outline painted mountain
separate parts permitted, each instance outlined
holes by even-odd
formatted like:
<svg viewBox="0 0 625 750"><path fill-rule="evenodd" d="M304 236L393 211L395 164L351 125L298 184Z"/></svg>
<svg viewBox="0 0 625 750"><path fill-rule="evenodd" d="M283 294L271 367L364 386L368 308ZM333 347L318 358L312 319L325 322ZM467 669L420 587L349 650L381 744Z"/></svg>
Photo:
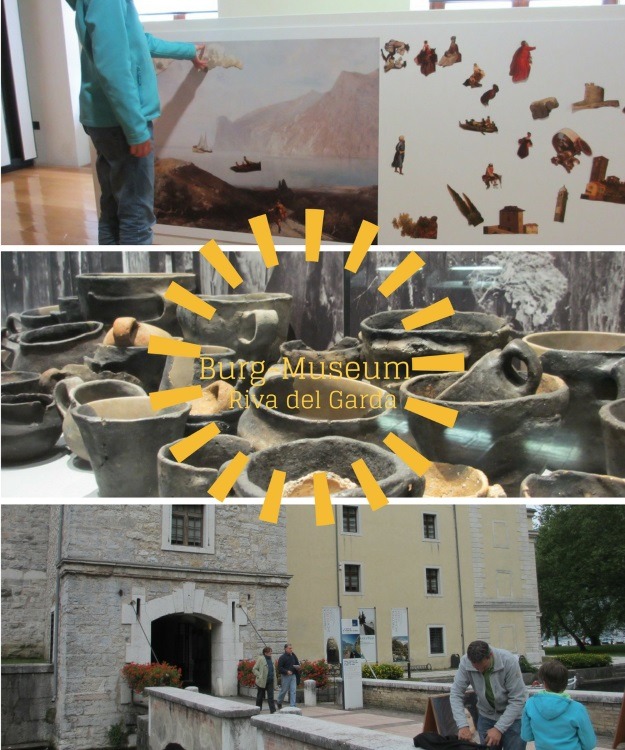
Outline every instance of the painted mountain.
<svg viewBox="0 0 625 750"><path fill-rule="evenodd" d="M238 151L278 156L354 158L376 158L378 143L378 70L368 74L342 71L339 75L333 88L325 94L312 91L296 99L258 109L234 121L222 116L218 121L214 145L214 151Z"/></svg>

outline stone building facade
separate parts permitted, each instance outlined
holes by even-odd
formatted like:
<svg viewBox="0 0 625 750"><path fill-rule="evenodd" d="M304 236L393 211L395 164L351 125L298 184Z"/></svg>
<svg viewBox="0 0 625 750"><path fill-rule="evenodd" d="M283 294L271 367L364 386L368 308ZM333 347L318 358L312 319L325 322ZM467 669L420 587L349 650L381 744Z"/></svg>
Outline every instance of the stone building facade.
<svg viewBox="0 0 625 750"><path fill-rule="evenodd" d="M287 584L285 520L275 525L258 522L258 506L67 505L63 506L2 506L2 551L3 657L37 657L55 664L53 693L54 741L60 750L106 747L108 728L122 720L131 724L134 716L130 692L119 673L125 662L146 663L155 658L182 666L184 680L220 696L237 695L237 661L256 656L265 642L276 649L285 641L287 629L286 589Z"/></svg>

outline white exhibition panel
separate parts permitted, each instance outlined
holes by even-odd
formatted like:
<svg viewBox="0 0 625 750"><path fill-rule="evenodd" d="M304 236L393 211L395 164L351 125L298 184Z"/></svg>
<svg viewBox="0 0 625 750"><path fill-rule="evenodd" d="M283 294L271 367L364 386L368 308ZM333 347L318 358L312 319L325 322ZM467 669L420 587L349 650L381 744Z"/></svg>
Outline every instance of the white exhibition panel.
<svg viewBox="0 0 625 750"><path fill-rule="evenodd" d="M194 85L194 95L186 101L171 131L195 135L215 127L216 118L240 119L252 103L241 99L245 78L255 72L245 67L245 43L266 42L267 55L276 61L265 106L293 99L288 83L298 74L304 87L308 70L291 58L283 60L282 74L279 42L302 40L361 40L367 55L349 55L359 70L379 71L379 116L378 170L378 243L386 245L424 245L435 249L440 244L483 245L525 245L613 244L621 242L625 231L625 205L582 199L595 155L609 159L607 173L625 181L625 81L621 73L625 68L625 7L605 6L597 8L525 8L488 11L426 12L230 19L145 24L148 31L163 39L202 42L226 54L235 49L243 59L243 68L215 68ZM562 128L576 131L592 150L592 156L582 155L570 174L550 161L556 154L551 139ZM253 242L251 234L168 225L157 228L172 242L206 241L208 237L227 242ZM426 39L437 50L439 62L454 35L463 61L424 77L414 59ZM499 212L505 205L522 208L524 223L538 225L537 234L484 235L483 227L499 225ZM391 222L402 212L415 219L437 216L438 239L404 238ZM163 108L176 103L176 83L189 75L189 62L176 60L161 75ZM513 84L508 73L512 57L523 39L535 48L529 79ZM380 50L390 38L409 43L405 67L384 72ZM588 82L604 88L606 100L619 100L619 105L573 111L572 104L583 100ZM474 202L485 221L471 227L446 190L448 185ZM459 129L459 122L488 115L496 123L499 132L484 134ZM559 104L545 119L533 119L529 104L553 96ZM407 138L403 176L390 167L399 134ZM553 221L557 195L564 185L569 192L565 222ZM502 177L502 187L486 190L481 178L489 162ZM476 62L486 73L481 89L462 86ZM527 159L517 157L517 142L530 130L533 146ZM479 97L496 83L500 90L487 107ZM348 122L336 122L336 128L350 127ZM320 58L319 67L329 65Z"/></svg>

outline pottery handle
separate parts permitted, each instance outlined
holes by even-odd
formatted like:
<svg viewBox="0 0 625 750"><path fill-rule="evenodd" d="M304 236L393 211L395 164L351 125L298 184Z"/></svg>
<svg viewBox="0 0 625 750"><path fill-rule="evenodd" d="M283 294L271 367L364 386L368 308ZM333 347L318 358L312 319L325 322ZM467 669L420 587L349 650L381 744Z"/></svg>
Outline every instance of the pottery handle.
<svg viewBox="0 0 625 750"><path fill-rule="evenodd" d="M272 343L276 335L276 330L279 320L276 310L257 310L255 311L243 313L242 318L244 320L253 317L255 325L254 334L251 339L246 339L242 337L238 337L239 343L245 347L263 347Z"/></svg>
<svg viewBox="0 0 625 750"><path fill-rule="evenodd" d="M10 313L7 318L6 323L6 327L11 334L18 334L24 330L24 326L22 324L20 315L17 313Z"/></svg>
<svg viewBox="0 0 625 750"><path fill-rule="evenodd" d="M57 408L63 418L69 409L76 404L72 400L72 392L76 387L84 382L82 378L76 377L70 377L59 381L54 388L53 395Z"/></svg>
<svg viewBox="0 0 625 750"><path fill-rule="evenodd" d="M542 366L539 357L529 345L519 338L508 343L501 352L500 358L502 370L507 379L518 389L520 395L530 395L536 392L540 384L542 376ZM513 359L518 359L527 366L527 378L523 377L513 366Z"/></svg>

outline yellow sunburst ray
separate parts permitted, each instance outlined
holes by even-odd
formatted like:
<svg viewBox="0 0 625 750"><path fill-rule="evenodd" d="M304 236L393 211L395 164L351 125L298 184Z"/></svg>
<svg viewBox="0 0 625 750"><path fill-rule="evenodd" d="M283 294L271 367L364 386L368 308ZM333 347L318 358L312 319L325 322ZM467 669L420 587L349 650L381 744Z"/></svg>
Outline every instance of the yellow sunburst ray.
<svg viewBox="0 0 625 750"><path fill-rule="evenodd" d="M279 263L274 243L272 237L269 223L266 213L250 219L249 223L255 238L264 262L267 268L277 266Z"/></svg>
<svg viewBox="0 0 625 750"><path fill-rule="evenodd" d="M286 472L278 470L274 470L272 476L263 504L259 517L259 520L275 524L278 522L279 514L284 486L286 477Z"/></svg>
<svg viewBox="0 0 625 750"><path fill-rule="evenodd" d="M204 259L223 277L232 289L236 288L244 281L236 269L215 241L211 240L199 250Z"/></svg>
<svg viewBox="0 0 625 750"><path fill-rule="evenodd" d="M431 466L431 462L415 449L398 436L391 432L385 437L383 441L386 446L415 472L417 475L422 476L427 470Z"/></svg>
<svg viewBox="0 0 625 750"><path fill-rule="evenodd" d="M200 385L195 385L155 392L149 394L151 406L153 410L161 409L197 399L202 397L202 390Z"/></svg>
<svg viewBox="0 0 625 750"><path fill-rule="evenodd" d="M217 478L208 490L207 493L220 502L224 502L236 481L245 468L246 465L249 460L248 456L239 451L229 463L222 473Z"/></svg>
<svg viewBox="0 0 625 750"><path fill-rule="evenodd" d="M459 372L465 371L465 359L463 353L452 353L450 354L421 356L412 358L411 363L411 370L422 371Z"/></svg>
<svg viewBox="0 0 625 750"><path fill-rule="evenodd" d="M387 298L403 284L407 281L426 264L418 254L411 251L400 263L383 282L379 285L378 290Z"/></svg>
<svg viewBox="0 0 625 750"><path fill-rule="evenodd" d="M197 295L187 290L176 282L171 283L164 295L166 299L209 320L212 318L215 312L215 308L203 300Z"/></svg>
<svg viewBox="0 0 625 750"><path fill-rule="evenodd" d="M177 442L170 450L177 462L182 462L219 434L220 430L216 423L212 422L207 425L196 432Z"/></svg>
<svg viewBox="0 0 625 750"><path fill-rule="evenodd" d="M423 309L419 310L403 319L402 322L405 330L409 331L443 319L455 314L451 301L447 297L434 303Z"/></svg>
<svg viewBox="0 0 625 750"><path fill-rule="evenodd" d="M195 344L155 335L150 335L148 346L148 354L182 357L187 358L199 358L201 355L201 344Z"/></svg>
<svg viewBox="0 0 625 750"><path fill-rule="evenodd" d="M320 209L306 209L305 214L305 240L306 244L305 259L308 262L318 262L320 253L323 224L324 211Z"/></svg>
<svg viewBox="0 0 625 750"><path fill-rule="evenodd" d="M351 273L355 273L359 270L364 258L376 236L378 231L378 226L368 221L362 221L357 235L345 264L345 269Z"/></svg>
<svg viewBox="0 0 625 750"><path fill-rule="evenodd" d="M434 404L414 398L409 398L403 407L410 412L450 428L454 426L458 415L458 411L438 404Z"/></svg>
<svg viewBox="0 0 625 750"><path fill-rule="evenodd" d="M331 496L328 484L327 475L323 472L316 472L313 476L316 524L317 526L332 525L335 523L334 515L331 503Z"/></svg>
<svg viewBox="0 0 625 750"><path fill-rule="evenodd" d="M363 458L352 463L352 468L373 512L388 504L388 500Z"/></svg>

